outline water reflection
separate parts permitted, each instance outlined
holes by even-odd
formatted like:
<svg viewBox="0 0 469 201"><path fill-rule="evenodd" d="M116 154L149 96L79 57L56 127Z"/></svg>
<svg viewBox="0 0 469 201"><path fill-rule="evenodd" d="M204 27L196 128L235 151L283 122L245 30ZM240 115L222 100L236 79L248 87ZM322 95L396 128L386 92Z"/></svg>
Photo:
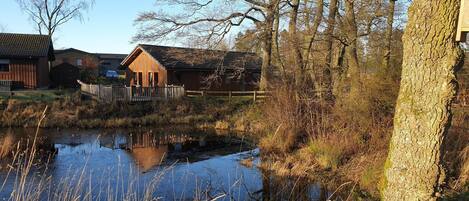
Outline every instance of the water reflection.
<svg viewBox="0 0 469 201"><path fill-rule="evenodd" d="M51 178L53 188L57 188L62 183L70 182L86 168L85 174L90 176L88 183L93 186L91 193L94 199L108 200L107 195L123 196L127 191L136 189L141 193L157 175L161 176L155 186L154 195L162 200L191 200L195 197L200 200L206 200L222 195L221 200L326 200L327 190L304 179L279 177L269 172L256 168L260 162L258 150L254 150L240 139L231 134L189 129L165 128L167 129L108 130L41 130L38 135L37 142L38 155L36 164L47 166L46 177ZM6 181L6 186L0 190L0 199L7 198L13 190L15 181L14 176L7 176L7 164L16 153L26 150L31 144L35 130L19 129L0 130L0 155L2 162L0 172L0 181ZM246 158L254 158L253 165L248 167L241 165L240 161ZM128 187L131 182L137 186Z"/></svg>

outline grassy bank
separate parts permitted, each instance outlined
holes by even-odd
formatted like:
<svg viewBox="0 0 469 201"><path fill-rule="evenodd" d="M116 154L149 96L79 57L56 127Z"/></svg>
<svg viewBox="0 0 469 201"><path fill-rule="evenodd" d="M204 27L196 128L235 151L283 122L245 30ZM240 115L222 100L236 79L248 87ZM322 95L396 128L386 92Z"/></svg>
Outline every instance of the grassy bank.
<svg viewBox="0 0 469 201"><path fill-rule="evenodd" d="M354 199L379 200L381 190L384 186L384 169L393 128L393 110L391 98L377 94L366 96L369 106L358 104L352 108L345 106L351 103L344 104L338 101L333 105L319 102L313 103L304 98L298 99L287 90L278 92L263 108L269 108L261 112L268 131L261 139L259 145L264 156L269 162L263 164L263 168L271 170L280 175L290 175L301 176L324 183L333 189L337 188L346 189ZM467 193L469 189L469 134L469 112L468 108L455 107L450 130L445 143L444 159L446 174L446 178L442 197L450 200L454 199L467 200ZM371 110L362 108L372 108Z"/></svg>
<svg viewBox="0 0 469 201"><path fill-rule="evenodd" d="M41 127L50 128L124 128L152 126L178 125L182 124L205 128L231 129L241 131L250 131L257 128L251 127L249 116L245 115L246 111L251 111L250 114L255 116L252 111L256 111L256 106L250 98L240 97L235 97L230 101L226 98L204 97L184 98L180 100L163 101L130 103L121 103L117 102L111 103L98 102L93 100L83 100L78 92L49 92L43 93L27 93L27 95L22 95L16 94L12 97L3 96L0 103L4 108L0 107L0 126L5 127L34 127L43 109L48 105L49 109Z"/></svg>

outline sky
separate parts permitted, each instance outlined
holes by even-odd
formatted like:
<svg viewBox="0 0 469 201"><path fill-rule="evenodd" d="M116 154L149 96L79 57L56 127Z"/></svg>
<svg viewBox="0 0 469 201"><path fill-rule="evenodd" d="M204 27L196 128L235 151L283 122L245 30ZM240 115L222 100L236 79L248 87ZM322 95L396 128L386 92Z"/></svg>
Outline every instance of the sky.
<svg viewBox="0 0 469 201"><path fill-rule="evenodd" d="M136 32L136 27L133 26L133 22L139 13L145 11L158 10L154 5L155 0L95 0L93 7L88 11L84 13L83 21L73 19L59 28L54 35L54 49L60 49L72 47L78 49L94 53L98 52L103 53L122 53L127 54L131 52L136 45L130 42L132 37ZM2 26L5 32L16 33L37 33L33 24L29 19L27 14L22 11L15 0L0 0L0 26Z"/></svg>

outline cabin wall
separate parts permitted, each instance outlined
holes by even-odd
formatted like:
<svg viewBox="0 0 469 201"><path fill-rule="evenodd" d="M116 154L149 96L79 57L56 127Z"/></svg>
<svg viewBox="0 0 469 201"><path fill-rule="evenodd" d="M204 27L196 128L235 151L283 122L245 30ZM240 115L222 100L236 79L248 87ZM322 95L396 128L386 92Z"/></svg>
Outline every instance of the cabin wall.
<svg viewBox="0 0 469 201"><path fill-rule="evenodd" d="M34 89L38 87L36 67L38 63L38 60L34 59L10 59L10 65L9 72L0 72L0 80L10 80L18 82L21 86L22 87L30 89Z"/></svg>
<svg viewBox="0 0 469 201"><path fill-rule="evenodd" d="M184 85L186 90L202 90L225 91L245 91L256 90L258 85L259 79L260 76L254 75L261 73L249 71L245 73L243 77L238 79L234 79L230 78L232 76L221 76L217 82L208 83L206 77L214 73L212 71L190 70L168 70L168 84L177 85ZM227 74L231 74L233 72L227 72Z"/></svg>
<svg viewBox="0 0 469 201"><path fill-rule="evenodd" d="M142 83L138 83L143 87L150 87L149 77L149 73L158 73L158 86L162 87L167 84L167 74L166 70L162 67L150 56L146 52L141 52L132 62L129 66L129 69L127 77L129 77L131 87L132 86L136 86L139 79L139 72L142 76Z"/></svg>

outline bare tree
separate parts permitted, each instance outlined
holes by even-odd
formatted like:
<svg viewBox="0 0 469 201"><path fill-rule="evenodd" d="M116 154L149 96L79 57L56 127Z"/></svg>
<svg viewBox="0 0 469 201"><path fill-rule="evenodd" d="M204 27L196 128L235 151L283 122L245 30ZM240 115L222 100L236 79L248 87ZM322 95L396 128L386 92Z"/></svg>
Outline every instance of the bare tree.
<svg viewBox="0 0 469 201"><path fill-rule="evenodd" d="M184 37L196 35L203 37L208 41L213 40L218 41L222 41L232 29L234 27L250 23L255 25L260 32L260 36L262 49L262 56L263 60L261 78L261 88L267 87L272 73L271 65L272 61L272 47L274 16L279 5L280 0L254 0L232 1L224 1L224 5L231 8L221 9L219 4L212 0L207 0L203 2L195 0L165 0L161 2L171 5L183 7L186 12L182 13L174 13L170 14L163 11L149 11L140 14L136 20L136 23L139 27L139 33L134 37L134 41L148 41L152 42L174 36ZM228 12L220 13L219 10L228 10Z"/></svg>
<svg viewBox="0 0 469 201"><path fill-rule="evenodd" d="M95 0L17 0L17 2L23 10L25 12L29 15L30 18L36 26L37 31L41 34L46 34L52 37L58 27L73 19L79 18L81 21L83 16L83 12L91 7Z"/></svg>
<svg viewBox="0 0 469 201"><path fill-rule="evenodd" d="M396 0L389 0L388 14L387 18L386 37L386 41L384 59L384 63L383 61L385 71L387 72L390 65L391 53L392 44L393 24L394 20L395 6Z"/></svg>

